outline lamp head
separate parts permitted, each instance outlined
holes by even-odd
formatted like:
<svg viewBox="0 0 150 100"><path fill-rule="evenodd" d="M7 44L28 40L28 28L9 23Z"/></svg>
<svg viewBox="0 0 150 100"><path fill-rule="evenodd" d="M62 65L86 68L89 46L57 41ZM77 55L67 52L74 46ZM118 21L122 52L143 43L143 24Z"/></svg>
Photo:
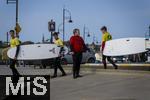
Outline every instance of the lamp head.
<svg viewBox="0 0 150 100"><path fill-rule="evenodd" d="M68 22L70 23L74 23L73 22L70 18Z"/></svg>
<svg viewBox="0 0 150 100"><path fill-rule="evenodd" d="M90 37L90 36L89 32L87 36Z"/></svg>

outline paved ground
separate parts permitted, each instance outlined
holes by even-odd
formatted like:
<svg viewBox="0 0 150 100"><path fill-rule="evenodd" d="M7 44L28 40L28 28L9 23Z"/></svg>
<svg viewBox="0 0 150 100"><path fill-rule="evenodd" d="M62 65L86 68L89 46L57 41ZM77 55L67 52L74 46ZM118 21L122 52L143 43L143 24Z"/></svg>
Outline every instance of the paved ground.
<svg viewBox="0 0 150 100"><path fill-rule="evenodd" d="M55 79L51 79L50 84L50 97L51 99L49 100L150 100L150 72L140 71L124 71L120 70L116 71L117 70L101 70L101 71L94 73L89 72L83 73L83 77L78 79L73 79L71 74L65 77L59 77Z"/></svg>
<svg viewBox="0 0 150 100"><path fill-rule="evenodd" d="M101 68L83 68L82 67L81 72L83 76L82 78L74 79L72 78L72 74L71 67L65 69L68 75L65 77L59 77L54 79L50 79L50 100L150 100L150 73L149 71L125 70L115 70L110 67L110 69L105 70ZM34 69L34 67L18 67L19 72L24 75L52 75L53 71L54 70L44 69L40 69L38 68ZM11 75L11 71L8 67L4 66L0 66L0 75ZM2 91L6 87L0 85L0 90ZM1 97L3 92L0 92L0 97Z"/></svg>

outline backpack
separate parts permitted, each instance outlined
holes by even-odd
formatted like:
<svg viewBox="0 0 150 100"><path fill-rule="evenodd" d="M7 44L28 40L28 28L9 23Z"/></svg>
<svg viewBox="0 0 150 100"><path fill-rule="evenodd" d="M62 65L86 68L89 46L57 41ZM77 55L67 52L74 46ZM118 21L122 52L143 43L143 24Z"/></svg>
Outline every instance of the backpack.
<svg viewBox="0 0 150 100"><path fill-rule="evenodd" d="M112 36L109 34L107 37L107 41L112 40Z"/></svg>

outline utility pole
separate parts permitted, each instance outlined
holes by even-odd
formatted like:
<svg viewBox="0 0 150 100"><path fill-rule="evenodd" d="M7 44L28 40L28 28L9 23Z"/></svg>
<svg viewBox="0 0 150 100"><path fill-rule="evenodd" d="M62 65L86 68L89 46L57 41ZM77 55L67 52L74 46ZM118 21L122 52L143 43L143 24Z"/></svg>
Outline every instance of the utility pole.
<svg viewBox="0 0 150 100"><path fill-rule="evenodd" d="M65 8L63 8L63 41L65 41Z"/></svg>

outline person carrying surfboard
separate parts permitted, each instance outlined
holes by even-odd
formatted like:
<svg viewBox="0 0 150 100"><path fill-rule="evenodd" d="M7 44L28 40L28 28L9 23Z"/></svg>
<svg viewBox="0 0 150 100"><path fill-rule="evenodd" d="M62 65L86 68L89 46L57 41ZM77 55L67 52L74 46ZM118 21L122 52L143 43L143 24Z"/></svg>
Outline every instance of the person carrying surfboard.
<svg viewBox="0 0 150 100"><path fill-rule="evenodd" d="M70 44L71 52L73 60L73 78L75 79L79 77L83 77L79 74L80 70L80 66L82 59L82 53L86 51L87 49L86 45L85 45L84 41L80 35L80 30L78 29L74 29L73 31L73 35L70 39Z"/></svg>
<svg viewBox="0 0 150 100"><path fill-rule="evenodd" d="M110 33L108 31L107 33L107 28L108 27L104 26L100 29L102 33L102 40L101 44L102 42L101 46L102 56L102 61L104 65L104 69L107 69L107 66L106 59L113 65L115 69L118 69L118 67L113 61L110 56L105 56L103 53L105 46L106 41L112 40L112 37Z"/></svg>
<svg viewBox="0 0 150 100"><path fill-rule="evenodd" d="M60 52L58 53L60 53L59 57L56 58L54 62L54 73L52 77L50 78L54 78L57 77L57 69L59 68L62 73L62 76L66 76L66 74L61 65L61 54L63 50L64 46L64 44L62 40L58 37L58 32L54 32L53 35L55 39L54 42L57 46L61 47Z"/></svg>
<svg viewBox="0 0 150 100"><path fill-rule="evenodd" d="M19 53L20 47L20 41L15 35L15 31L14 30L10 30L10 32L9 32L11 37L10 42L10 47L12 48L16 47L17 49L16 48L16 53L14 59L10 59L10 67L12 71L13 77L12 81L13 83L17 83L19 79L19 76L22 76L20 74L15 67L15 66L17 62L17 57Z"/></svg>

